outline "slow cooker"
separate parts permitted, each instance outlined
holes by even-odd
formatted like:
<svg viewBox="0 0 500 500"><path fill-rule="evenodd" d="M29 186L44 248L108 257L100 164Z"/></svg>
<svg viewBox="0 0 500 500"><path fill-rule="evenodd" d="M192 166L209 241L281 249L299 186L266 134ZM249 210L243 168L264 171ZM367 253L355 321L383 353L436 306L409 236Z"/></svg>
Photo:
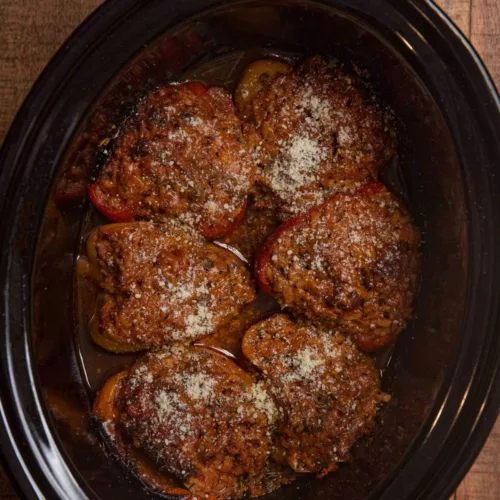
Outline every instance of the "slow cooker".
<svg viewBox="0 0 500 500"><path fill-rule="evenodd" d="M212 83L231 84L242 65L262 55L319 54L356 61L367 72L396 114L401 137L398 152L397 184L424 234L422 279L413 321L398 341L387 362L382 383L393 399L382 411L375 432L357 445L352 461L321 480L306 477L267 496L271 499L444 499L450 495L475 458L496 419L500 406L499 261L500 245L500 101L493 84L476 53L453 24L428 0L225 0L110 0L92 14L61 48L36 83L19 112L3 146L0 159L1 249L0 259L2 342L0 349L1 447L6 464L23 497L71 499L147 498L156 496L102 446L90 414L96 375L81 361L94 348L82 332L75 311L74 270L86 220L91 217L87 196L61 199L59 187L75 174L88 182L105 159L110 126L123 120L140 93L166 82L201 75ZM95 357L111 374L116 357L97 351Z"/></svg>

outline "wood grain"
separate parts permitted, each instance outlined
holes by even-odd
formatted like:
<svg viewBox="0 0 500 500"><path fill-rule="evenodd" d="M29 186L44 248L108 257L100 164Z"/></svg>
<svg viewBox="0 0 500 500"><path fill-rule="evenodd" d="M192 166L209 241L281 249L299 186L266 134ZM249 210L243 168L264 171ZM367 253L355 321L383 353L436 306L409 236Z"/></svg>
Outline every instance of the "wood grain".
<svg viewBox="0 0 500 500"><path fill-rule="evenodd" d="M470 38L473 44L478 51L485 62L493 78L496 82L498 89L500 86L500 0L472 0L472 6L470 26ZM499 489L497 498L500 498L500 491Z"/></svg>
<svg viewBox="0 0 500 500"><path fill-rule="evenodd" d="M71 33L98 5L103 4L102 0L0 0L0 100L2 104L0 112L0 142L2 141L14 116L32 85L51 57Z"/></svg>
<svg viewBox="0 0 500 500"><path fill-rule="evenodd" d="M0 91L0 142L4 137L6 132L25 96L38 75L53 54L69 35L94 8L101 4L103 0L0 0ZM436 0L437 4L446 11L465 35L469 37L485 62L498 85L500 81L500 0ZM480 455L454 495L452 500L500 500L500 419L499 419ZM0 498L4 500L14 500L18 498L4 473L0 471Z"/></svg>
<svg viewBox="0 0 500 500"><path fill-rule="evenodd" d="M452 18L455 23L466 36L469 36L470 31L471 11L471 6L472 0L436 0L435 2Z"/></svg>
<svg viewBox="0 0 500 500"><path fill-rule="evenodd" d="M454 500L498 500L500 497L500 420L498 420L494 428L480 454L472 467L460 485L455 494Z"/></svg>

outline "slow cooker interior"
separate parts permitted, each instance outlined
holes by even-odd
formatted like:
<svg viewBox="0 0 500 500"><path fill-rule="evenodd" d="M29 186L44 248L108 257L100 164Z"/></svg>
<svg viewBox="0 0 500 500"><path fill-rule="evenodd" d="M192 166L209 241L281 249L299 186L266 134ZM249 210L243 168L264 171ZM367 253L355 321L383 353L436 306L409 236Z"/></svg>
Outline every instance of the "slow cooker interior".
<svg viewBox="0 0 500 500"><path fill-rule="evenodd" d="M401 192L424 235L421 289L415 308L415 317L396 344L384 374L384 388L393 395L391 402L381 411L376 431L356 447L353 461L321 480L306 477L268 496L274 498L362 498L376 494L430 427L452 366L461 331L467 273L467 239L466 206L462 173L447 126L431 91L425 84L425 74L411 61L405 59L393 33L391 37L371 21L356 18L348 12L312 3L270 4L241 3L206 12L170 30L149 47L140 49L136 58L118 75L97 101L74 139L59 174L80 165L89 178L106 158L106 146L101 140L110 136L141 93L162 83L200 75L211 85L238 78L239 71L251 60L263 54L321 54L353 62L366 69L382 96L394 109L399 121L400 139L397 168L390 168L385 178ZM104 379L114 369L110 356L90 344L87 327L76 321L74 283L75 260L87 227L97 220L85 201L77 206L61 206L50 198L39 237L34 277L33 324L39 377L62 449L90 490L102 498L119 495L143 499L148 494L143 485L109 456L96 436L89 413L96 381ZM99 365L108 367L106 373L83 371L82 359L92 349ZM98 139L91 138L90 130L98 133ZM233 69L228 79L227 67Z"/></svg>

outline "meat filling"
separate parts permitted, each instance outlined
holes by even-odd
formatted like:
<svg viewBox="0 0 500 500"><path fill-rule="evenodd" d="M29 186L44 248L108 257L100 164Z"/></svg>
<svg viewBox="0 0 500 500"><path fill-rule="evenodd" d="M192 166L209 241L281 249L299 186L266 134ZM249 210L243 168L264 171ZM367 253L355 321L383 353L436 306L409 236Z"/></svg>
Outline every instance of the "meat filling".
<svg viewBox="0 0 500 500"><path fill-rule="evenodd" d="M378 373L371 359L357 350L349 338L341 334L303 322L295 322L283 314L278 314L250 328L243 340L243 351L253 364L261 370L265 385L274 398L280 410L280 416L276 444L292 468L298 472L315 472L320 476L337 468L337 463L348 460L352 445L373 427L377 406L386 396L381 393Z"/></svg>
<svg viewBox="0 0 500 500"><path fill-rule="evenodd" d="M278 74L272 77L263 73L256 94L243 111L248 121L256 127L262 139L259 150L261 166L257 174L257 190L259 202L262 206L279 206L283 217L306 210L320 203L335 192L352 189L369 179L377 176L379 168L393 155L395 148L395 136L391 113L381 105L356 74L348 72L339 65L331 64L319 57L313 57L291 72Z"/></svg>
<svg viewBox="0 0 500 500"><path fill-rule="evenodd" d="M201 349L177 346L168 350L149 354L133 366L127 377L123 379L116 398L116 417L115 428L131 441L133 446L147 453L161 469L177 476L195 497L219 499L243 496L251 487L251 483L259 478L266 466L271 439L277 413L275 405L262 384L256 382L233 363L220 355Z"/></svg>
<svg viewBox="0 0 500 500"><path fill-rule="evenodd" d="M214 239L230 233L240 222L244 214L247 196L253 184L254 170L251 136L243 133L241 123L235 113L230 94L220 88L214 87L207 90L199 84L185 84L163 88L148 94L133 116L125 122L117 139L111 158L90 190L90 196L95 206L110 220L120 222L140 219L160 222L172 216L199 230L207 239Z"/></svg>
<svg viewBox="0 0 500 500"><path fill-rule="evenodd" d="M191 230L171 221L163 224L141 222L111 225L99 228L95 237L95 254L100 272L100 286L104 290L103 303L99 313L100 323L100 333L116 341L151 346L159 346L178 341L192 340L212 333L220 326L236 315L241 307L255 298L251 277L242 262L230 252L211 243L207 243Z"/></svg>

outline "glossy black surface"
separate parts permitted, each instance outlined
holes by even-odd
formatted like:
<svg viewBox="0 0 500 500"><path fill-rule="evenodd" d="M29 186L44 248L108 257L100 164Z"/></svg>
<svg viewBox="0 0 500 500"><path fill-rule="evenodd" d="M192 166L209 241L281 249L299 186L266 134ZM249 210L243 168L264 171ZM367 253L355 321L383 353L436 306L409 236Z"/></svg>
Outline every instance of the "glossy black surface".
<svg viewBox="0 0 500 500"><path fill-rule="evenodd" d="M224 2L205 0L182 2L116 0L106 3L77 31L50 64L24 104L4 144L1 157L0 197L2 208L0 271L4 336L0 352L2 447L9 469L28 498L144 498L148 494L142 485L107 455L93 431L88 412L93 393L84 380L81 360L82 344L74 326L74 264L81 240L82 221L87 213L87 201L69 208L54 204L53 193L62 172L76 162L86 162L74 152L86 148L85 122L105 137L109 135L107 123L119 123L137 97L137 91L202 70L234 60L236 78L239 56L254 58L263 52L321 53L358 62L371 72L371 77L399 117L402 140L398 154L409 206L425 235L423 279L415 320L397 343L383 381L394 397L382 413L376 432L357 447L354 461L322 480L304 479L268 496L274 498L389 499L446 498L469 467L494 422L500 403L499 372L500 346L498 308L499 202L500 117L498 97L477 56L440 12L429 3L400 0L340 0L324 2ZM90 167L102 161L102 151L88 159ZM205 77L216 83L217 73Z"/></svg>

